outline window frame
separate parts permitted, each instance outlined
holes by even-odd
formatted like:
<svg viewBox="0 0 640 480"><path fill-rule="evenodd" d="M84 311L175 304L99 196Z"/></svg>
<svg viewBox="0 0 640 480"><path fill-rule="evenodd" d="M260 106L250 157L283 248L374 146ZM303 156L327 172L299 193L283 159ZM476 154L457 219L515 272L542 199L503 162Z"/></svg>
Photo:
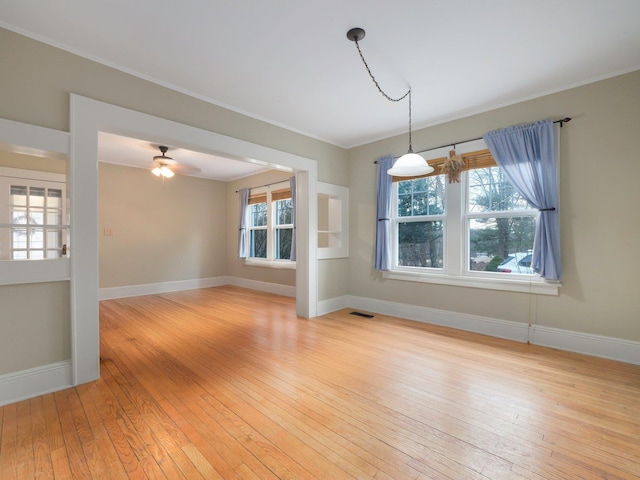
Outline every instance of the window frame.
<svg viewBox="0 0 640 480"><path fill-rule="evenodd" d="M277 236L278 230L291 229L293 232L293 224L277 224L276 218L277 212L277 202L292 197L279 198L278 192L290 188L290 183L288 179L268 186L251 189L251 196L255 197L260 196L265 196L265 202L258 203L266 203L267 219L267 224L264 226L253 226L251 216L251 201L247 214L249 217L247 223L247 258L243 260L245 265L285 269L296 269L296 262L289 259L278 259L276 250L277 244ZM251 240L253 230L267 230L267 239L266 258L260 257L252 257Z"/></svg>
<svg viewBox="0 0 640 480"><path fill-rule="evenodd" d="M549 282L536 275L522 274L506 274L498 272L483 272L470 270L469 248L470 240L469 220L481 214L467 214L468 172L464 171L460 176L460 183L450 183L445 178L445 211L443 223L443 268L421 267L406 267L398 266L398 232L397 228L398 220L416 217L397 217L398 182L394 182L392 189L391 243L392 249L392 268L383 272L383 277L388 279L476 288L550 295L558 295L559 283ZM456 153L461 154L487 149L484 140L480 139L455 145ZM421 154L427 161L447 156L451 147L447 146ZM486 212L488 217L505 216L512 217L519 216L520 211ZM537 211L533 210L533 215L537 215ZM527 215L532 213L528 210Z"/></svg>
<svg viewBox="0 0 640 480"><path fill-rule="evenodd" d="M447 242L446 222L447 220L447 185L443 182L444 190L444 197L443 199L444 213L440 214L415 215L405 216L399 216L399 202L397 201L400 194L398 190L400 182L394 182L392 186L391 226L392 263L395 271L416 272L426 271L435 274L440 274L445 273ZM443 267L430 267L402 266L398 265L399 259L399 223L439 222L438 221L442 222L442 230L443 238L442 247Z"/></svg>

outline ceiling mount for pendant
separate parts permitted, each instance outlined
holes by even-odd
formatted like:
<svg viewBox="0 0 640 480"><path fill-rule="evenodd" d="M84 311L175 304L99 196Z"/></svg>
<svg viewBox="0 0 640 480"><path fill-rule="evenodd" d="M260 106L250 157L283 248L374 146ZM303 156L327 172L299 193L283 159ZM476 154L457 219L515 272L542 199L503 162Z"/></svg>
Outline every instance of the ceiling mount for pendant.
<svg viewBox="0 0 640 480"><path fill-rule="evenodd" d="M347 38L352 41L356 42L361 40L365 37L366 33L364 29L357 27L350 29L347 33Z"/></svg>

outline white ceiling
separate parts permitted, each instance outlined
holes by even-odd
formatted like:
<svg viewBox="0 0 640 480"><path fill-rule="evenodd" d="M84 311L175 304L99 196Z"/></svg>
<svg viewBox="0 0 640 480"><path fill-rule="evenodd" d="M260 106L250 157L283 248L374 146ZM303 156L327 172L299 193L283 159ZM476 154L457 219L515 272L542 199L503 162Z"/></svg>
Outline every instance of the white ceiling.
<svg viewBox="0 0 640 480"><path fill-rule="evenodd" d="M237 0L133 0L88 1L84 0L0 0L0 26L196 97L339 146L351 147L408 131L408 104L388 102L377 92L346 32L353 27L363 27L368 35L359 43L375 77L390 96L399 96L412 86L414 129L473 114L627 72L640 69L640 0L401 0L372 2L368 0Z"/></svg>

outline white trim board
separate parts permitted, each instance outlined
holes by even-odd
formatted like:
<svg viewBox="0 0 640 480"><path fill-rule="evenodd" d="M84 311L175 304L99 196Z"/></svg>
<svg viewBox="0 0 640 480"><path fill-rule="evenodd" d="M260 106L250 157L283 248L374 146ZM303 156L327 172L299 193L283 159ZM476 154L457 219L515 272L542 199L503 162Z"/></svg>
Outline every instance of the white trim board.
<svg viewBox="0 0 640 480"><path fill-rule="evenodd" d="M396 317L512 340L524 343L528 341L532 344L640 365L640 342L565 330L498 319L391 302L356 296L344 296L318 302L318 314L323 315L339 310L347 308Z"/></svg>
<svg viewBox="0 0 640 480"><path fill-rule="evenodd" d="M72 387L72 370L71 361L68 360L8 374L0 375L0 407L12 403Z"/></svg>

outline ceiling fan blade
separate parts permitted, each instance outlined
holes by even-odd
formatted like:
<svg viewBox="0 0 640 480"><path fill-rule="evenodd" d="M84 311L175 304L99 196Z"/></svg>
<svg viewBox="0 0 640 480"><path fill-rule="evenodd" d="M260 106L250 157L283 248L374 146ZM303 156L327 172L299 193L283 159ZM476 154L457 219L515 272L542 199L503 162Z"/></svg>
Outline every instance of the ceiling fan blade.
<svg viewBox="0 0 640 480"><path fill-rule="evenodd" d="M201 172L201 169L196 167L185 164L175 162L177 163L168 166L177 174L186 175L194 175Z"/></svg>

